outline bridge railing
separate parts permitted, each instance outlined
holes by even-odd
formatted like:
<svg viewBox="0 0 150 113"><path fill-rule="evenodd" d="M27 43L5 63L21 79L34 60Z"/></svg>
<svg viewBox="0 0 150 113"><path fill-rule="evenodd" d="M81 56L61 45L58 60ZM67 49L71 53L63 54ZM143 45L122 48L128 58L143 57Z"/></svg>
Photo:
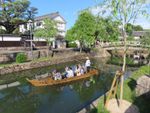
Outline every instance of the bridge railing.
<svg viewBox="0 0 150 113"><path fill-rule="evenodd" d="M124 45L124 42L122 41L119 41L115 42L102 42L101 41L100 46L104 48L111 47L119 47ZM127 46L136 47L141 47L150 48L150 45L143 45L141 42L137 41L127 41L126 45L127 43Z"/></svg>

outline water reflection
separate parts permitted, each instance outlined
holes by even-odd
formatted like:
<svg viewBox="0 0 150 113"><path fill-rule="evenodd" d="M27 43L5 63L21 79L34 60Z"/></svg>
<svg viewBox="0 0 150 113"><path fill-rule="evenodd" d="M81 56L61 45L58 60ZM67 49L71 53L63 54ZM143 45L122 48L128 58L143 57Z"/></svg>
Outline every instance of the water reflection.
<svg viewBox="0 0 150 113"><path fill-rule="evenodd" d="M20 86L3 90L0 91L0 113L10 113L70 113L74 112L81 107L87 104L91 101L95 99L106 92L110 87L113 77L115 71L121 67L115 66L107 65L105 61L101 61L100 59L95 59L97 60L93 60L93 65L97 67L97 68L101 70L99 76L95 76L90 78L89 79L76 82L62 86L56 86L38 87L34 87L27 83L25 83ZM52 67L48 67L46 68L42 68L18 73L14 73L15 76L23 75L24 76L28 76L28 74L30 74L29 76L33 76L34 74L45 73L50 71L54 68ZM56 67L59 71L63 70L66 65L72 65L69 63L67 64L63 64L61 67L57 66ZM76 64L78 63L77 61ZM9 105L9 110L8 108Z"/></svg>

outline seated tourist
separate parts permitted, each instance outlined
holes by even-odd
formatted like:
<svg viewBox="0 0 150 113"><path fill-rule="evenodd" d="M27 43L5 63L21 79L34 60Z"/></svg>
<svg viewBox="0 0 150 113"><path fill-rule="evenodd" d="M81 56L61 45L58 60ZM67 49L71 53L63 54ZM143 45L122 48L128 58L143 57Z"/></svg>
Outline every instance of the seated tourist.
<svg viewBox="0 0 150 113"><path fill-rule="evenodd" d="M72 69L73 68L69 68L67 71L67 78L74 77L74 73Z"/></svg>
<svg viewBox="0 0 150 113"><path fill-rule="evenodd" d="M52 78L54 79L56 75L56 70L53 70L52 73Z"/></svg>
<svg viewBox="0 0 150 113"><path fill-rule="evenodd" d="M67 78L69 67L65 67L65 71L63 75L63 78Z"/></svg>
<svg viewBox="0 0 150 113"><path fill-rule="evenodd" d="M71 67L73 68L72 69L74 73L74 76L76 76L77 65L75 65Z"/></svg>
<svg viewBox="0 0 150 113"><path fill-rule="evenodd" d="M77 76L80 76L81 74L81 66L82 65L78 64L75 72Z"/></svg>
<svg viewBox="0 0 150 113"><path fill-rule="evenodd" d="M85 72L85 70L83 66L82 66L80 70L81 75L83 75Z"/></svg>
<svg viewBox="0 0 150 113"><path fill-rule="evenodd" d="M57 72L55 78L55 80L61 80L62 78L61 73L59 72Z"/></svg>

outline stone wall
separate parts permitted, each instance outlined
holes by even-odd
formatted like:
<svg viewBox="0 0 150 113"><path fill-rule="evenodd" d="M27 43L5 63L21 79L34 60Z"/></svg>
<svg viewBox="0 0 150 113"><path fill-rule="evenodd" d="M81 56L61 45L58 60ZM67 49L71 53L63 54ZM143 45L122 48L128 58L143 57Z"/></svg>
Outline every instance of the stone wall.
<svg viewBox="0 0 150 113"><path fill-rule="evenodd" d="M150 76L145 76L145 75L141 77L137 80L136 93L136 95L139 96L146 94L149 94L150 90ZM149 96L150 98L150 95Z"/></svg>
<svg viewBox="0 0 150 113"><path fill-rule="evenodd" d="M51 60L36 62L32 62L20 64L17 64L5 67L1 67L0 70L0 75L8 74L9 73L21 71L35 68L43 67L52 65L56 64L63 63L75 60L76 59L83 59L88 55L84 54L79 54L81 55L74 55L67 57L60 58L56 58Z"/></svg>
<svg viewBox="0 0 150 113"><path fill-rule="evenodd" d="M64 50L54 51L56 52L49 51L49 52L46 50L41 50L33 51L33 53L32 55L30 51L27 52L23 52L27 55L28 60L37 59L41 57L46 57L48 53L51 56L53 53L54 58L52 58L52 59L48 61L32 62L25 63L21 64L17 64L4 67L1 67L0 70L0 75L14 72L26 70L36 68L47 66L55 64L62 63L70 61L73 61L75 59L83 59L87 56L92 57L90 58L97 57L109 57L110 55L106 50L102 49L98 49L100 48L96 49L96 51L92 51L89 53L81 53L77 51L71 50L73 49ZM5 62L12 60L10 61L15 61L15 56L16 58L17 53L12 53L10 54L1 55L0 58L0 62L4 62L7 61Z"/></svg>
<svg viewBox="0 0 150 113"><path fill-rule="evenodd" d="M20 53L25 53L27 57L27 60L37 59L38 58L45 57L48 55L46 54L51 55L52 55L52 51L49 51L49 52L45 49L43 50L39 50L33 51L31 54L31 51L11 51L5 52L0 54L0 63L15 62L17 54Z"/></svg>

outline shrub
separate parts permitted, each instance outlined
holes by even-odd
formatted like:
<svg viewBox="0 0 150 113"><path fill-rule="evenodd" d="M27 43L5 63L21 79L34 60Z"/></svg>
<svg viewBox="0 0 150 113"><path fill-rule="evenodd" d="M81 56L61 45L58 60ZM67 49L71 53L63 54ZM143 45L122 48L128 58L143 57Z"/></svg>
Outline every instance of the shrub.
<svg viewBox="0 0 150 113"><path fill-rule="evenodd" d="M6 34L6 30L0 28L0 34Z"/></svg>
<svg viewBox="0 0 150 113"><path fill-rule="evenodd" d="M70 43L72 42L68 43L68 47L71 48L76 48L77 46L77 44L75 43Z"/></svg>
<svg viewBox="0 0 150 113"><path fill-rule="evenodd" d="M22 63L26 61L27 59L26 55L23 53L18 53L16 57L16 62L18 63Z"/></svg>

